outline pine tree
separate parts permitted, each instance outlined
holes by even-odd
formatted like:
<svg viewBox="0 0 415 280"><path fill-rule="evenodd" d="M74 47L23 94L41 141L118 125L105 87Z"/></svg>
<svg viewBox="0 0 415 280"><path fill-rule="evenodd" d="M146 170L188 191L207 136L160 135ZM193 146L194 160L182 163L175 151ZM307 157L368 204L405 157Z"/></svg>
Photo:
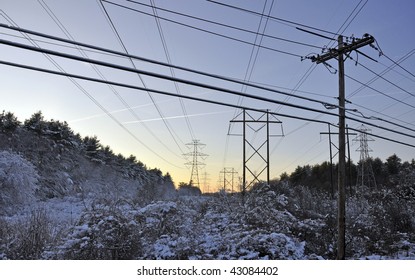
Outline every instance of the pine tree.
<svg viewBox="0 0 415 280"><path fill-rule="evenodd" d="M4 132L11 132L15 130L20 124L20 123L14 115L13 113L9 112L6 113L3 109L3 111L0 115L0 130Z"/></svg>
<svg viewBox="0 0 415 280"><path fill-rule="evenodd" d="M34 131L40 134L43 132L46 126L43 115L41 111L38 111L32 115L30 119L26 120L25 119L24 125L26 128Z"/></svg>

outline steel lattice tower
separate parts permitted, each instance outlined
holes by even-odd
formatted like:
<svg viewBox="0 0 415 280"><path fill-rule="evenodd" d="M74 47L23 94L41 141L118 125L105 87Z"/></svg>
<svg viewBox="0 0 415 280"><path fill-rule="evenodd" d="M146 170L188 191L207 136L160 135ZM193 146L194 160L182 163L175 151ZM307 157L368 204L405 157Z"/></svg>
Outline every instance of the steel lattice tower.
<svg viewBox="0 0 415 280"><path fill-rule="evenodd" d="M191 143L185 144L190 147L194 146L191 152L184 154L184 156L188 159L192 159L186 163L184 164L190 166L191 166L191 175L189 184L196 187L200 188L199 172L200 166L206 165L203 162L199 161L199 157L200 158L204 160L208 155L201 152L201 151L206 145L202 143L198 140L193 140Z"/></svg>
<svg viewBox="0 0 415 280"><path fill-rule="evenodd" d="M360 151L360 158L357 175L357 181L356 186L363 186L365 185L369 187L376 187L376 182L374 174L371 163L371 158L369 153L373 151L369 148L368 141L373 141L375 140L367 135L371 130L362 125L359 130L361 131L358 136L353 141L359 141L360 145L356 151Z"/></svg>
<svg viewBox="0 0 415 280"><path fill-rule="evenodd" d="M261 183L260 177L264 172L266 175L266 183L269 184L270 180L270 156L269 141L271 137L283 136L283 130L281 135L277 134L271 133L270 128L271 125L280 124L282 129L282 122L277 119L268 109L266 113L259 114L256 112L248 112L245 108L243 111L230 121L230 125L233 123L242 123L242 134L235 134L230 132L230 126L228 131L228 135L241 136L243 137L243 142L242 155L243 159L242 190L242 200L244 201L245 192L251 188L256 183ZM249 135L247 134L258 136L259 140L259 144L249 140ZM260 170L257 173L254 169ZM266 167L260 167L264 165Z"/></svg>

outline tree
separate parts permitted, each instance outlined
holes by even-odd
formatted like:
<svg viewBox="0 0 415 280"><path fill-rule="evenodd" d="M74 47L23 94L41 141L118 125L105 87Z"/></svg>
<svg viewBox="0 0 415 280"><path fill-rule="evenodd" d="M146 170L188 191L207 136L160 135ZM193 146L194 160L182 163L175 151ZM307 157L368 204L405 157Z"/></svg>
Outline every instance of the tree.
<svg viewBox="0 0 415 280"><path fill-rule="evenodd" d="M386 164L387 170L390 175L395 175L399 173L401 166L401 159L395 154L393 154L393 155L386 159Z"/></svg>
<svg viewBox="0 0 415 280"><path fill-rule="evenodd" d="M294 185L302 185L306 183L307 176L308 177L311 173L311 168L308 164L307 166L300 167L302 166L297 166L297 167L293 173L291 173L290 178L290 182Z"/></svg>
<svg viewBox="0 0 415 280"><path fill-rule="evenodd" d="M285 181L289 180L289 176L287 172L283 172L280 176L280 181Z"/></svg>
<svg viewBox="0 0 415 280"><path fill-rule="evenodd" d="M51 121L45 123L46 127L46 129L45 133L52 136L55 140L68 140L72 135L73 137L73 132L69 126L66 121L62 122L55 120L52 119Z"/></svg>
<svg viewBox="0 0 415 280"><path fill-rule="evenodd" d="M100 145L98 138L97 140L97 136L89 137L87 136L83 139L83 143L85 148L86 155L92 158L96 158L99 149L100 150L101 148L101 143Z"/></svg>
<svg viewBox="0 0 415 280"><path fill-rule="evenodd" d="M381 159L377 157L378 158L373 159L371 163L375 179L377 184L381 184L381 185L385 183L387 179L387 177L385 173L385 168L383 163Z"/></svg>
<svg viewBox="0 0 415 280"><path fill-rule="evenodd" d="M39 134L41 134L45 128L46 124L44 120L43 114L40 110L32 115L30 119L26 120L25 119L24 125L26 128L34 131L38 133Z"/></svg>
<svg viewBox="0 0 415 280"><path fill-rule="evenodd" d="M6 113L3 109L3 111L0 115L0 130L4 132L10 132L15 130L20 124L20 123L14 115L13 113L9 112Z"/></svg>

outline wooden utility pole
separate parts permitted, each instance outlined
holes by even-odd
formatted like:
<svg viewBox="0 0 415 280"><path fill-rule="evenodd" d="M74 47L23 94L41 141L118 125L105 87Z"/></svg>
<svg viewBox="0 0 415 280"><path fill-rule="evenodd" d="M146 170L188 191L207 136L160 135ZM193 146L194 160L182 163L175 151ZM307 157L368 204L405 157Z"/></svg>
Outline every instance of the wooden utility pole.
<svg viewBox="0 0 415 280"><path fill-rule="evenodd" d="M331 49L326 54L311 57L312 61L318 63L324 63L330 59L337 58L338 62L339 86L339 103L338 107L339 113L339 135L338 139L339 143L338 183L338 230L337 259L345 260L345 231L346 209L345 205L346 199L345 191L346 167L345 157L346 153L345 146L345 92L344 69L344 55L374 42L374 38L366 33L362 39L353 40L351 44L345 44L341 35L338 38L338 45L337 49Z"/></svg>
<svg viewBox="0 0 415 280"><path fill-rule="evenodd" d="M346 202L345 193L345 180L346 176L345 163L345 93L344 70L344 63L343 52L339 52L338 56L339 80L339 139L338 137L339 145L339 153L338 176L338 235L339 233L338 242L338 259L345 259L345 200ZM338 40L338 47L339 49L343 47L343 37L339 35Z"/></svg>

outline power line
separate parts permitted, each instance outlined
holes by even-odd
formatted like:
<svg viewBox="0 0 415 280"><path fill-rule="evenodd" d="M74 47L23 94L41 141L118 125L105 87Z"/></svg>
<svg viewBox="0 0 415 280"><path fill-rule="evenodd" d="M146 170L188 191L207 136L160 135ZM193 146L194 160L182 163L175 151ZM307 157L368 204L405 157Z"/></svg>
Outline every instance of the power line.
<svg viewBox="0 0 415 280"><path fill-rule="evenodd" d="M77 46L72 46L65 44L61 44L43 40L31 38L30 40L34 42L50 45L60 47L77 50L81 50L84 52L93 53L121 58L125 58L122 56L113 54L106 52L90 49L81 48ZM11 37L19 39L24 39L28 40L27 38L22 35L22 36L10 34L8 33L0 32L0 35L2 35Z"/></svg>
<svg viewBox="0 0 415 280"><path fill-rule="evenodd" d="M204 32L213 35L221 37L228 39L245 44L250 45L256 45L252 43L241 39L240 39L230 36L218 33L218 32L211 31L201 28L190 25L173 20L163 17L159 17L159 19L189 28ZM152 14L139 10L123 5L109 1L105 0L101 0L104 2L129 10L149 16L154 17ZM260 46L260 48L287 55L299 58L303 58L302 56L291 52L280 50L274 48L262 46Z"/></svg>
<svg viewBox="0 0 415 280"><path fill-rule="evenodd" d="M342 32L339 32L342 34L347 29L357 16L362 10L366 5L368 2L368 0L365 1L365 2L360 8L350 21L344 28ZM339 31L340 31L349 19L357 9L359 6L363 1L364 0L361 0L355 7L343 24L339 29Z"/></svg>
<svg viewBox="0 0 415 280"><path fill-rule="evenodd" d="M140 57L130 56L123 53L118 52L105 49L81 43L52 36L51 36L36 32L22 29L18 28L14 28L6 25L0 24L1 27L17 30L24 32L28 32L28 33L49 38L67 42L71 43L75 43L95 49L108 51L114 54L124 55L125 56L139 59L162 65L170 65L163 63L152 60L150 60ZM177 66L172 66L174 67L195 73L212 77L238 83L241 83L241 81L220 76L199 71ZM248 84L250 86L274 92L283 94L288 95L287 93L280 91L275 91L275 90L263 87L260 87L256 86L258 85ZM295 96L296 97L312 101L312 99L308 99L303 97ZM321 102L321 101L313 100L314 101L322 103Z"/></svg>
<svg viewBox="0 0 415 280"><path fill-rule="evenodd" d="M248 63L243 80L243 82L249 82L253 73L256 62L259 54L260 48L256 48L254 45L251 50L251 51ZM259 36L264 34L268 23L268 19L266 22L263 29L263 31L260 35L260 30L262 25L263 17L261 17L257 30L255 34L255 41L254 39L255 46ZM264 17L267 4L268 1L266 0L263 9L262 14ZM248 87L244 85L242 85L241 91L245 93ZM237 105L241 105L243 101L243 97L239 97ZM238 111L236 108L233 118L237 117ZM262 35L259 43L259 47L262 43L262 41L263 37ZM274 0L273 1L271 7L269 10L269 15L271 12L272 8L274 1ZM228 138L227 140L225 144L228 145L229 143ZM225 146L225 151L227 151L229 147ZM228 153L224 153L224 157L226 157ZM226 137L229 138L229 132ZM254 54L255 52L255 56L254 58ZM225 160L224 158L224 162L225 164Z"/></svg>
<svg viewBox="0 0 415 280"><path fill-rule="evenodd" d="M257 32L239 27L206 19L175 11L172 10L159 7L154 7L158 10L189 18L200 21L219 26L248 33L255 35ZM282 41L294 44L310 47L319 49L323 49L322 48L316 45L314 45L284 38L271 35L263 33L262 36L268 38ZM125 0L126 1L139 5L147 7L151 7L150 5L138 2L139 1ZM108 1L104 0L102 0L106 2ZM269 15L267 17L269 20Z"/></svg>
<svg viewBox="0 0 415 280"><path fill-rule="evenodd" d="M86 58L42 48L38 48L19 43L7 41L0 38L0 43L11 46L37 52L46 53L52 55L74 60L90 63L128 72L137 73L165 80L173 81L185 84L217 91L225 92L231 94L259 100L272 103L289 106L294 108L307 110L316 112L323 113L328 115L337 116L336 114L324 111L317 109L310 108L300 105L293 104L251 94L243 93L236 91L202 83L169 76L153 72L146 71L111 63Z"/></svg>
<svg viewBox="0 0 415 280"><path fill-rule="evenodd" d="M380 94L397 102L408 106L412 108L415 108L415 106L403 101L389 95L379 90L374 88L369 85L359 81L358 80L354 78L349 75L344 75L348 78L364 86L365 87L370 89Z"/></svg>
<svg viewBox="0 0 415 280"><path fill-rule="evenodd" d="M383 57L384 56L393 63L406 72L412 76L415 77L415 75L411 72L405 68L400 65L400 63L398 63L393 60L388 56L386 54L382 53ZM414 48L411 52L411 56L415 51L415 50Z"/></svg>
<svg viewBox="0 0 415 280"><path fill-rule="evenodd" d="M395 83L392 82L385 78L381 75L370 69L366 66L362 64L358 61L353 58L349 55L348 56L351 60L355 61L356 64L359 65L368 71L373 74L377 77L396 87L397 88L413 97L415 97L415 94L412 93L404 89Z"/></svg>
<svg viewBox="0 0 415 280"><path fill-rule="evenodd" d="M392 124L401 128L409 130L415 132L415 129L412 129L406 126L397 124L397 123L392 122L378 117L370 116L366 116L359 111L357 110L353 110L353 112L357 112L357 114L353 113L349 111L349 114L356 115L354 116L359 116L359 115L366 119L372 120L376 120L384 122L391 124Z"/></svg>
<svg viewBox="0 0 415 280"><path fill-rule="evenodd" d="M111 112L110 112L97 100L86 90L68 73L51 57L47 54L43 53L43 55L61 72L54 71L56 75L66 76L72 83L100 109L135 140L141 144L151 152L158 157L167 163L173 166L180 168L182 168L172 163L167 160L144 143L135 135L127 128L116 118L115 118ZM16 26L16 28L19 28L17 24L2 10L0 10L3 17L10 23ZM22 33L29 42L34 46L40 49L40 46L36 42L32 41L29 36Z"/></svg>
<svg viewBox="0 0 415 280"><path fill-rule="evenodd" d="M401 57L398 61L398 63L401 63L407 59L412 55L415 53L415 49L412 50L405 55ZM390 71L396 66L400 64L394 64L396 65L385 66L388 67L379 74L379 75L383 76L384 75ZM362 86L357 89L348 95L348 98L350 98L357 94L357 93L361 91L366 87L362 85ZM377 76L365 83L367 84L371 84L380 78Z"/></svg>
<svg viewBox="0 0 415 280"><path fill-rule="evenodd" d="M11 46L37 52L43 53L89 63L124 71L141 74L165 80L173 81L189 85L203 88L226 93L233 95L246 97L248 98L275 104L283 105L294 108L308 111L315 112L338 117L338 114L333 113L300 105L289 103L268 98L251 94L244 93L203 83L173 77L165 75L124 66L101 61L90 59L47 49L38 48L19 43L7 41L0 38L0 43ZM415 136L411 135L387 128L383 127L364 121L349 117L348 119L379 128L406 136L415 138Z"/></svg>
<svg viewBox="0 0 415 280"><path fill-rule="evenodd" d="M340 35L340 34L325 30L307 25L277 17L271 16L269 16L270 19L278 22L282 22L288 24L299 26L318 31L330 34L335 36ZM238 10L252 14L260 16L261 14L257 12L239 7L211 0L206 0L209 2L219 5Z"/></svg>
<svg viewBox="0 0 415 280"><path fill-rule="evenodd" d="M14 67L22 68L30 70L62 76L70 77L76 79L86 80L88 81L100 83L109 84L126 88L134 89L142 91L150 91L158 94L176 97L186 98L186 99L208 103L217 105L250 110L258 112L267 113L267 112L271 115L306 121L309 121L317 123L329 124L335 127L339 127L326 121L322 121L303 117L284 114L271 112L255 108L243 106L212 100L204 99L196 97L180 95L177 94L159 90L140 87L132 85L110 81L89 77L56 71L25 65L4 61L0 61L0 64L2 64ZM374 137L392 142L410 147L415 148L415 145L378 135L372 134L366 134ZM374 126L381 129L390 131L389 129L383 128L378 126ZM373 126L372 124L365 122L361 123L366 124ZM349 130L358 131L357 129L349 128ZM394 132L398 134L403 134L398 132Z"/></svg>
<svg viewBox="0 0 415 280"><path fill-rule="evenodd" d="M379 90L372 87L367 83L364 83L354 78L349 75L345 74L346 77L360 84L365 87L370 89L384 96L394 100L395 101L399 103L401 103L408 106L412 108L415 108L415 106L412 105L396 98L389 95ZM329 64L325 62L324 63L327 67L335 70L336 71L338 70Z"/></svg>
<svg viewBox="0 0 415 280"><path fill-rule="evenodd" d="M173 140L173 141L179 149L182 155L184 153L177 141L176 138L181 139L177 136L173 135L173 131L170 126L168 122L165 118L164 115L161 110L154 98L150 92L148 92L148 95L155 108L162 120L166 128ZM109 14L105 8L105 6L98 0L98 4L100 4L101 9L111 28L119 42L121 46L127 55L129 53L116 27ZM144 80L141 76L140 74L137 74L141 82L146 89L147 86ZM132 66L136 69L136 67L134 61L130 57L128 58ZM144 125L147 129L148 130L152 133L147 127L148 126ZM162 143L164 147L165 146L166 148L166 146L163 141Z"/></svg>
<svg viewBox="0 0 415 280"><path fill-rule="evenodd" d="M171 60L169 52L163 31L160 21L160 19L155 8L155 4L153 0L150 0L155 19L158 31L167 60L168 63L171 64ZM192 127L189 119L187 116L187 110L185 105L182 99L180 97L179 100L183 112L185 116L186 124L190 133L191 138L194 139L196 138ZM180 94L180 89L177 83L175 81L174 84L177 93ZM173 68L169 67L170 72L173 78L174 76L175 78L175 73Z"/></svg>
<svg viewBox="0 0 415 280"><path fill-rule="evenodd" d="M68 39L74 41L74 38L64 25L59 19L53 11L47 4L44 0L38 0L38 2L60 29L65 35ZM129 112L133 117L141 123L141 119L114 87L107 85L111 91L124 106ZM180 157L175 153L157 136L149 128L146 124L142 123L142 124L147 131L161 144L170 152L175 156ZM102 73L95 64L90 64L99 77L105 80L107 79ZM89 58L87 54L77 45L77 49L83 57Z"/></svg>
<svg viewBox="0 0 415 280"><path fill-rule="evenodd" d="M396 62L384 53L381 49L378 42L375 40L377 47L376 47L372 45L372 47L379 51L381 56L382 55L385 56L385 57L397 66L412 76L415 77L415 75L411 72L405 68L401 66L399 61L397 62ZM415 51L415 49L412 49L407 55L411 56Z"/></svg>
<svg viewBox="0 0 415 280"><path fill-rule="evenodd" d="M252 83L232 78L197 70L167 63L130 54L117 51L88 44L62 38L38 32L26 29L13 27L0 23L0 27L34 35L71 44L75 44L81 46L101 51L106 52L124 57L138 60L162 66L175 68L175 69L209 77L243 85L253 88L275 93L289 96L305 100L307 101L319 103L323 105L335 106L337 105L328 103L318 100L282 91Z"/></svg>
<svg viewBox="0 0 415 280"><path fill-rule="evenodd" d="M409 126L414 126L415 128L415 124L414 123L410 123L399 119L385 114L381 112L373 110L367 107L354 103L353 102L354 106L359 107L374 113L384 116L389 118L400 122L406 125L406 127Z"/></svg>

